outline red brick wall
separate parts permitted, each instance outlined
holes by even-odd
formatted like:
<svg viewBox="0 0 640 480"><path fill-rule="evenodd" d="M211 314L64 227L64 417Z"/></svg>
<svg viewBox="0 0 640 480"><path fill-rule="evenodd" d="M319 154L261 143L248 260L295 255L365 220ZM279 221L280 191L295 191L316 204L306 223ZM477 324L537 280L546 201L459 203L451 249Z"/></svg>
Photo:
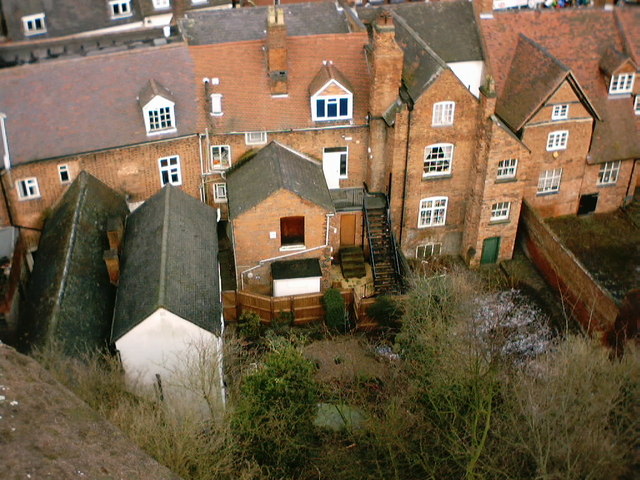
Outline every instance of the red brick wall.
<svg viewBox="0 0 640 480"><path fill-rule="evenodd" d="M3 179L11 207L13 219L16 224L40 229L47 212L66 190L69 184L61 184L57 165L68 165L73 180L82 169L93 175L117 191L128 196L128 200L132 202L142 201L150 197L161 188L160 174L158 160L163 157L176 155L180 157L182 184L184 191L199 199L200 171L200 158L197 135L181 139L150 143L89 154L73 156L57 160L49 160L18 165L4 174ZM15 182L30 177L37 177L41 197L29 200L19 200Z"/></svg>
<svg viewBox="0 0 640 480"><path fill-rule="evenodd" d="M303 253L292 251L281 251L280 219L284 217L305 216L305 250L324 246L326 238L326 216L328 212L322 207L307 201L287 190L280 190L269 197L255 207L245 212L237 218L232 219L237 281L239 287L249 288L270 285L271 281L269 264L253 271L252 279L245 275L241 278L242 272L257 265L263 260L279 257L283 260L289 259L314 258L323 257L322 266L327 266L330 254L330 248L319 248L311 252ZM276 232L276 238L270 238L270 232ZM332 217L331 224L335 221Z"/></svg>
<svg viewBox="0 0 640 480"><path fill-rule="evenodd" d="M435 82L419 99L410 115L410 124L408 154L407 177L401 241L403 250L408 257L414 257L416 246L427 242L436 241L443 241L443 253L460 254L462 232L464 228L465 208L467 198L471 185L470 173L476 158L476 139L479 102L450 70L445 70ZM454 143L454 152L451 176L423 178L423 170L426 146L439 143ZM420 199L433 196L448 196L448 206L445 226L417 228ZM433 104L441 101L455 101L455 117L453 126L432 127Z"/></svg>

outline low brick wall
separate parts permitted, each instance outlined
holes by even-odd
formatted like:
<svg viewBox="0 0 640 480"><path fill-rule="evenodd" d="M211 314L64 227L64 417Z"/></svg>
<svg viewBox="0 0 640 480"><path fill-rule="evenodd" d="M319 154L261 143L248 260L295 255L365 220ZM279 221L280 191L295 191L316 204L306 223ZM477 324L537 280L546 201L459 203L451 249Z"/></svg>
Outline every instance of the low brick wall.
<svg viewBox="0 0 640 480"><path fill-rule="evenodd" d="M615 323L620 311L620 306L607 290L600 286L597 282L573 254L567 249L535 210L525 201L522 208L521 221L521 230L522 242L527 254L544 276L549 284L558 290L562 297L566 313L573 315L581 324L584 328L594 335L602 339L609 338L615 327Z"/></svg>

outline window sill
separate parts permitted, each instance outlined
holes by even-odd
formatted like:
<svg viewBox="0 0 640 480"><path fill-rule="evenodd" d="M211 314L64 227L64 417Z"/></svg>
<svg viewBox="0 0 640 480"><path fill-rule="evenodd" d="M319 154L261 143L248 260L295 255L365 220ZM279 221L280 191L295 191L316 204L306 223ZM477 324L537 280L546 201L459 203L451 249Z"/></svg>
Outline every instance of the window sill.
<svg viewBox="0 0 640 480"><path fill-rule="evenodd" d="M497 225L506 224L510 223L510 219L508 218L504 219L500 219L490 220L489 225Z"/></svg>
<svg viewBox="0 0 640 480"><path fill-rule="evenodd" d="M452 178L452 174L450 173L446 173L448 174L434 175L426 175L428 176L423 175L422 180L425 181L437 180L448 179Z"/></svg>
<svg viewBox="0 0 640 480"><path fill-rule="evenodd" d="M439 227L443 227L446 225L444 224L439 224L437 225L430 225L418 226L418 229L435 228Z"/></svg>
<svg viewBox="0 0 640 480"><path fill-rule="evenodd" d="M38 196L18 198L19 201L24 201L37 200L42 198L39 194Z"/></svg>
<svg viewBox="0 0 640 480"><path fill-rule="evenodd" d="M512 177L508 178L497 178L495 181L496 184L511 183L517 182L517 178L515 177Z"/></svg>
<svg viewBox="0 0 640 480"><path fill-rule="evenodd" d="M171 128L169 129L157 130L147 131L147 136L161 135L164 134L173 133L177 132L177 128Z"/></svg>
<svg viewBox="0 0 640 480"><path fill-rule="evenodd" d="M306 248L304 244L293 244L289 245L285 245L281 246L279 250L282 252L287 251L296 251L303 250Z"/></svg>
<svg viewBox="0 0 640 480"><path fill-rule="evenodd" d="M432 124L431 127L434 128L440 128L451 127L455 125L452 123L450 124Z"/></svg>
<svg viewBox="0 0 640 480"><path fill-rule="evenodd" d="M558 191L541 192L537 192L536 195L537 196L541 197L546 196L554 195L559 193L559 189Z"/></svg>
<svg viewBox="0 0 640 480"><path fill-rule="evenodd" d="M617 186L617 181L613 183L598 183L595 185L599 188L602 188L613 187Z"/></svg>

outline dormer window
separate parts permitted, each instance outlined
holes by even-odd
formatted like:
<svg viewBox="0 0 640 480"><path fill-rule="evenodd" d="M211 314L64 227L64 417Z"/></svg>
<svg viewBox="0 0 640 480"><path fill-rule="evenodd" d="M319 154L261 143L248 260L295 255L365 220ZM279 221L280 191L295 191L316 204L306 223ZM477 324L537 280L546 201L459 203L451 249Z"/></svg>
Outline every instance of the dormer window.
<svg viewBox="0 0 640 480"><path fill-rule="evenodd" d="M124 18L132 15L130 0L110 0L109 3L110 14L112 19Z"/></svg>
<svg viewBox="0 0 640 480"><path fill-rule="evenodd" d="M139 98L139 102L142 108L147 135L176 132L175 109L174 111L175 104L171 93L165 88L154 80L150 80L140 94Z"/></svg>
<svg viewBox="0 0 640 480"><path fill-rule="evenodd" d="M625 74L613 75L611 79L609 90L609 94L622 94L631 93L633 89L634 79L635 76L634 73L623 73Z"/></svg>
<svg viewBox="0 0 640 480"><path fill-rule="evenodd" d="M348 120L352 119L353 115L353 91L345 77L341 74L331 62L325 63L312 82L309 89L311 105L312 121L325 121Z"/></svg>
<svg viewBox="0 0 640 480"><path fill-rule="evenodd" d="M165 9L169 8L170 6L170 0L153 0L153 5L156 10Z"/></svg>
<svg viewBox="0 0 640 480"><path fill-rule="evenodd" d="M216 116L221 116L223 115L222 104L222 95L218 93L215 93L210 95L211 103L211 115Z"/></svg>
<svg viewBox="0 0 640 480"><path fill-rule="evenodd" d="M23 25L24 33L27 36L39 34L46 33L45 14L43 13L36 14L22 17L22 21Z"/></svg>

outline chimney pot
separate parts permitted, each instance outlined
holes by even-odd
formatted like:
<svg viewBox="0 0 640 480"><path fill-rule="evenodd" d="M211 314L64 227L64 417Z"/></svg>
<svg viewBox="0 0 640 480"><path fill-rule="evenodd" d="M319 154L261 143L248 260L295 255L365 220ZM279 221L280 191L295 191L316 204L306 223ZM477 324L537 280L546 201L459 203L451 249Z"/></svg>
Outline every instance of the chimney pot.
<svg viewBox="0 0 640 480"><path fill-rule="evenodd" d="M109 249L104 252L103 258L105 262L109 276L110 282L113 285L117 286L119 282L120 272L120 263L119 258L118 251L114 249Z"/></svg>
<svg viewBox="0 0 640 480"><path fill-rule="evenodd" d="M115 250L119 252L121 250L123 235L124 237L124 226L123 221L121 217L110 217L107 222L107 234L109 242L109 248Z"/></svg>

